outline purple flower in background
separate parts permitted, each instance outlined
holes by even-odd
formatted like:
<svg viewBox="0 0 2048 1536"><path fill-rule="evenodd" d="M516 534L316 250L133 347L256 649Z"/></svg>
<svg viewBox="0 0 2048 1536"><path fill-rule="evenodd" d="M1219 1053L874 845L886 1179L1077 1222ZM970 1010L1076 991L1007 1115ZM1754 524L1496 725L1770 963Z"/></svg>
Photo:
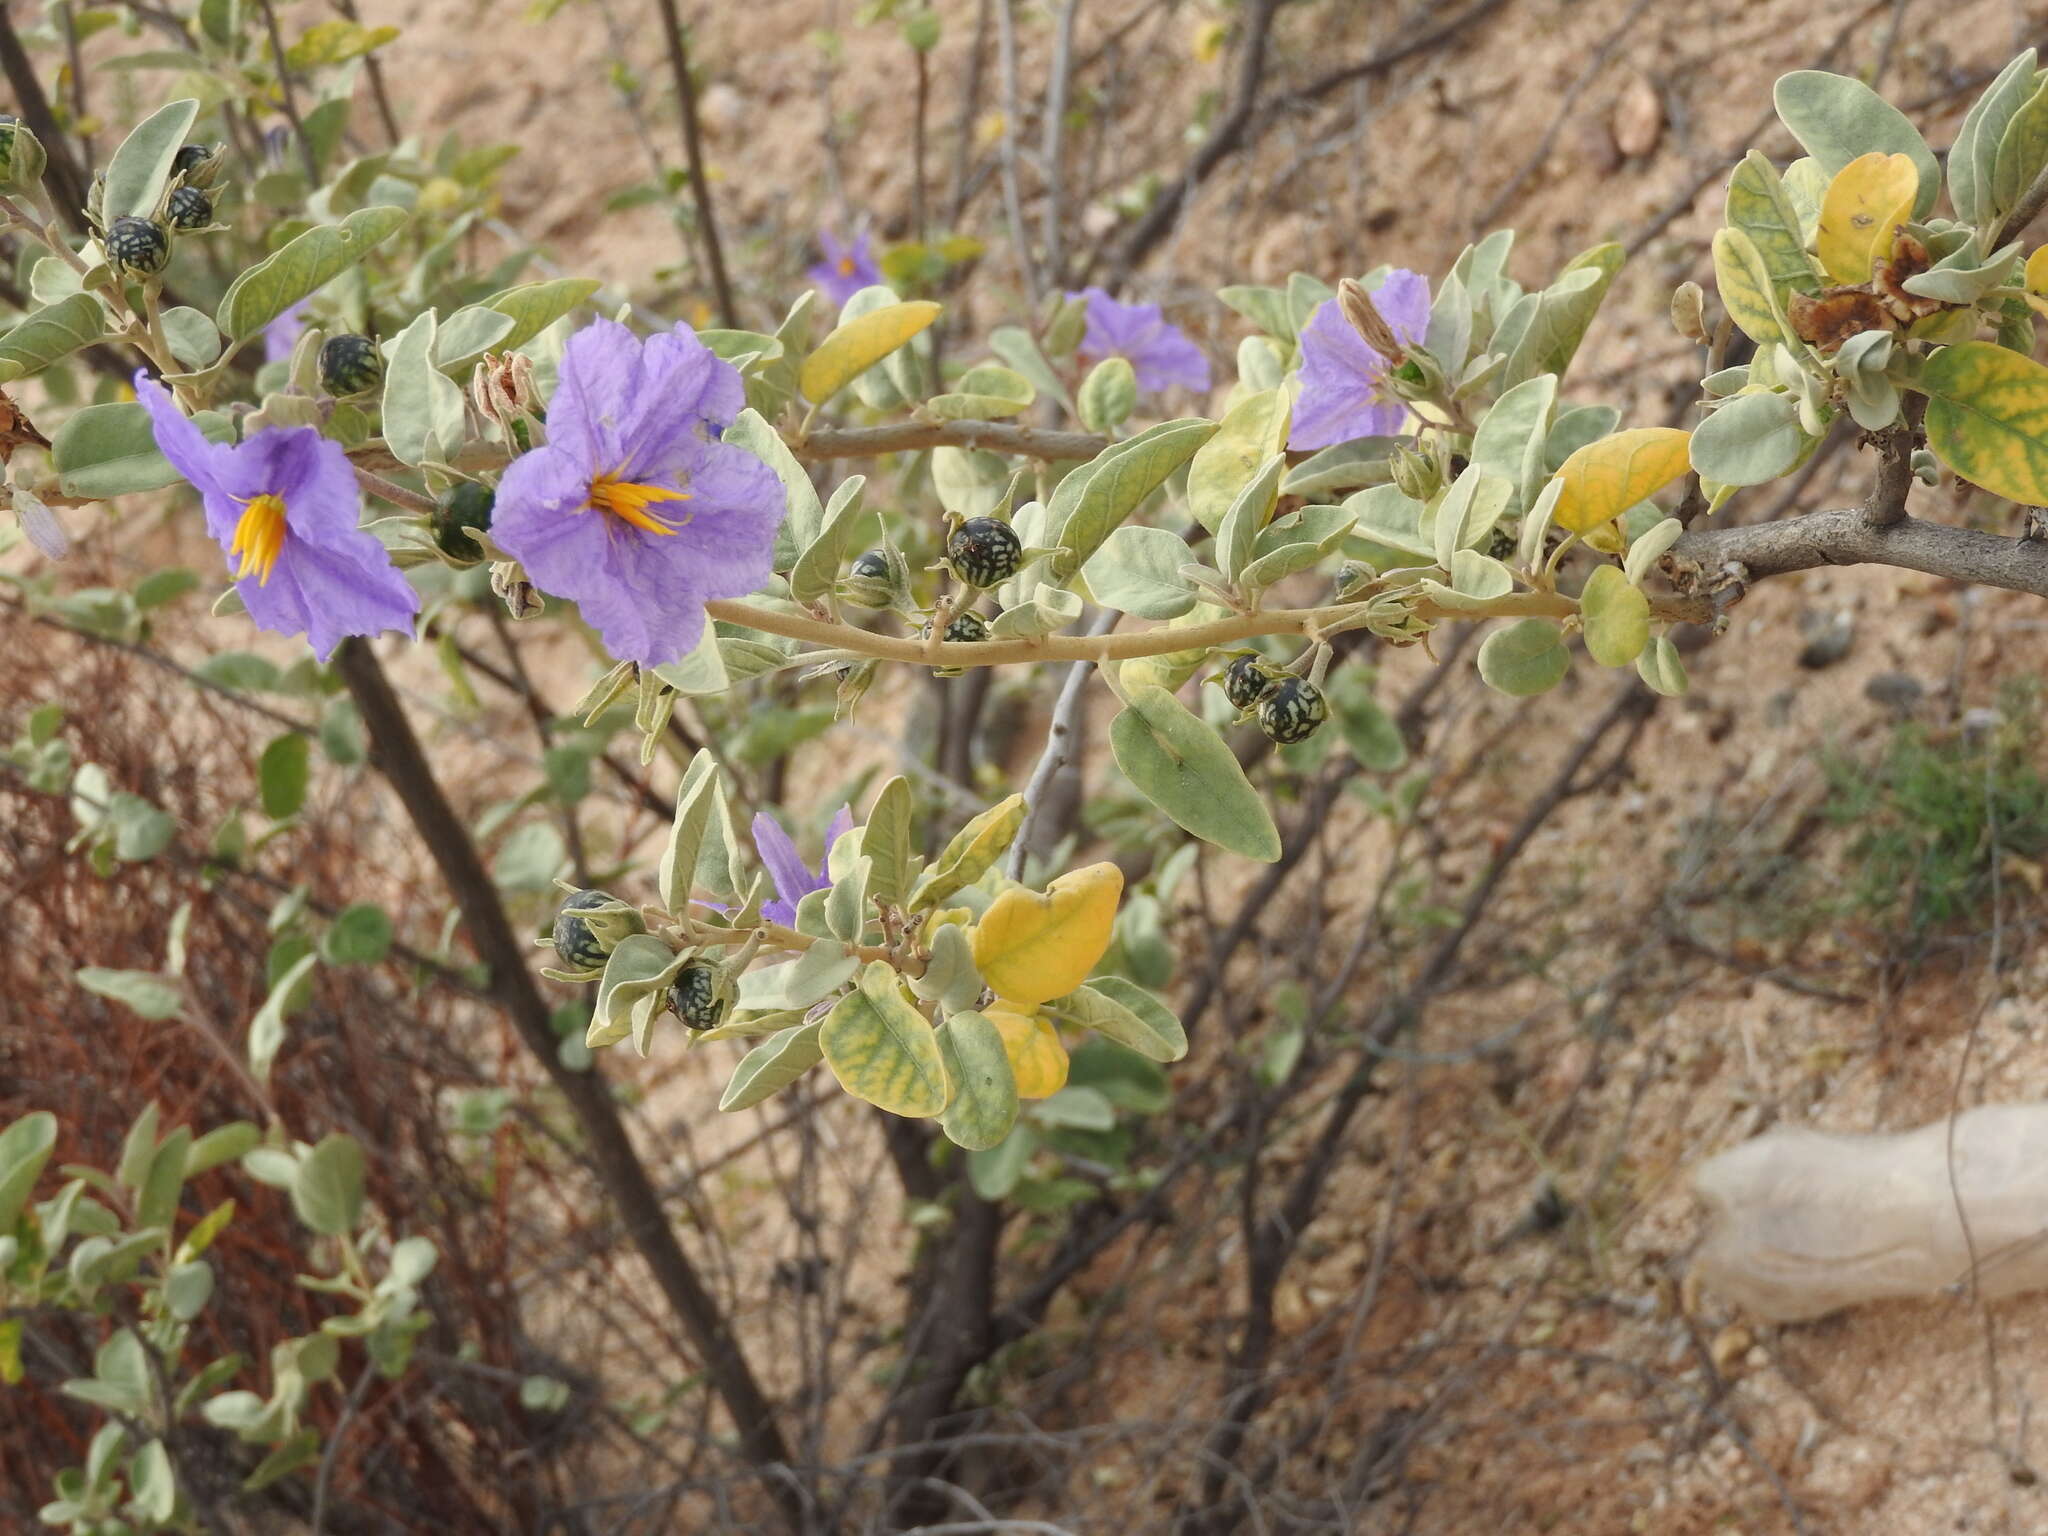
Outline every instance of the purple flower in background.
<svg viewBox="0 0 2048 1536"><path fill-rule="evenodd" d="M300 336L306 328L306 311L310 304L310 299L302 299L279 313L263 330L265 363L288 361Z"/></svg>
<svg viewBox="0 0 2048 1536"><path fill-rule="evenodd" d="M774 884L779 899L764 902L761 913L766 920L788 927L795 923L797 902L810 893L829 888L832 882L825 872L832 846L853 824L850 808L843 806L827 827L824 840L824 855L815 875L803 861L791 839L774 817L763 811L755 816L751 829L758 854Z"/></svg>
<svg viewBox="0 0 2048 1536"><path fill-rule="evenodd" d="M1362 437L1391 435L1399 430L1409 407L1383 388L1390 361L1370 346L1344 316L1335 298L1318 305L1300 336L1301 392L1295 410L1289 448L1316 449ZM1372 305L1404 344L1422 341L1431 311L1427 277L1411 271L1395 268L1371 294Z"/></svg>
<svg viewBox="0 0 2048 1536"><path fill-rule="evenodd" d="M862 231L850 243L842 244L831 231L820 229L819 240L825 259L807 269L806 275L833 304L843 306L852 295L864 288L883 283L883 276L871 252L869 235Z"/></svg>
<svg viewBox="0 0 2048 1536"><path fill-rule="evenodd" d="M1099 287L1091 287L1080 293L1068 293L1068 299L1086 299L1085 332L1077 350L1080 358L1091 363L1116 355L1132 363L1139 388L1154 393L1177 385L1200 393L1209 390L1211 377L1208 360L1198 347L1178 328L1165 321L1157 304L1126 305L1115 300Z"/></svg>
<svg viewBox="0 0 2048 1536"><path fill-rule="evenodd" d="M346 635L375 635L386 629L409 631L420 600L379 541L358 525L359 497L354 474L341 446L310 428L265 427L239 445L210 443L158 382L138 370L133 386L151 421L157 446L175 469L201 492L208 531L226 549L241 600L258 626L283 635L304 633L323 662Z"/></svg>
<svg viewBox="0 0 2048 1536"><path fill-rule="evenodd" d="M569 338L545 424L550 440L510 465L497 491L491 535L541 590L575 601L614 657L651 667L679 660L699 644L708 600L743 596L770 579L775 534L786 510L782 484L761 460L718 437L745 404L738 372L707 349L686 325L642 341L621 324L600 318Z"/></svg>

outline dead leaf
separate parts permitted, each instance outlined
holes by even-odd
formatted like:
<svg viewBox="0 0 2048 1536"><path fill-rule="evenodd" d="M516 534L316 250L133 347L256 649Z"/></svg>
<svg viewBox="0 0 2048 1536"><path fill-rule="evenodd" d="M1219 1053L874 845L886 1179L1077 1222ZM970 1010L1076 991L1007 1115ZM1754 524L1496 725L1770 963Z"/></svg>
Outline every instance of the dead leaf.
<svg viewBox="0 0 2048 1536"><path fill-rule="evenodd" d="M1613 109L1611 123L1615 143L1623 155L1633 158L1647 157L1658 147L1664 123L1664 111L1661 97L1653 83L1645 76L1637 75L1623 90Z"/></svg>
<svg viewBox="0 0 2048 1536"><path fill-rule="evenodd" d="M1797 337L1827 352L1833 352L1854 335L1877 329L1896 330L1899 322L1865 285L1830 288L1817 298L1794 291L1787 296L1786 314Z"/></svg>
<svg viewBox="0 0 2048 1536"><path fill-rule="evenodd" d="M0 465L8 464L15 449L26 444L49 448L49 442L34 426L27 416L14 404L4 391L0 391Z"/></svg>

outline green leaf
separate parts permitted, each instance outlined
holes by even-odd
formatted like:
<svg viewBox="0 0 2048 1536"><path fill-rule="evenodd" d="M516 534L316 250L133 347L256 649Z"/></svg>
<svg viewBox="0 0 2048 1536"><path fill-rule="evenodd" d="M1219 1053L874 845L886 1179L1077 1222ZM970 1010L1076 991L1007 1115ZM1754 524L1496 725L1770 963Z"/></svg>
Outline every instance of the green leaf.
<svg viewBox="0 0 2048 1536"><path fill-rule="evenodd" d="M772 426L756 411L749 407L722 434L722 442L741 447L763 461L780 478L785 490L787 515L776 533L776 569L787 569L800 552L816 540L823 526L823 507L807 473Z"/></svg>
<svg viewBox="0 0 2048 1536"><path fill-rule="evenodd" d="M1473 440L1469 467L1502 478L1510 488L1504 511L1517 516L1533 502L1548 471L1545 455L1557 389L1557 376L1546 373L1517 384L1502 395L1480 423Z"/></svg>
<svg viewBox="0 0 2048 1536"><path fill-rule="evenodd" d="M286 732L272 740L261 755L258 766L261 801L265 814L280 821L294 815L303 807L310 775L310 748L307 739L297 732Z"/></svg>
<svg viewBox="0 0 2048 1536"><path fill-rule="evenodd" d="M1096 364L1084 380L1076 398L1077 414L1089 431L1107 435L1120 427L1135 407L1137 395L1135 370L1128 360L1121 357L1109 357Z"/></svg>
<svg viewBox="0 0 2048 1536"><path fill-rule="evenodd" d="M1477 664L1483 680L1496 690L1515 698L1542 693L1561 681L1569 669L1569 659L1556 625L1536 618L1528 618L1491 632L1481 646Z"/></svg>
<svg viewBox="0 0 2048 1536"><path fill-rule="evenodd" d="M1712 252L1719 295L1731 318L1752 340L1762 345L1792 337L1763 257L1749 235L1740 229L1722 227L1712 237Z"/></svg>
<svg viewBox="0 0 2048 1536"><path fill-rule="evenodd" d="M862 855L871 861L868 892L877 899L901 906L909 886L913 849L912 838L913 798L909 782L899 775L886 782L877 795L862 831L860 846Z"/></svg>
<svg viewBox="0 0 2048 1536"><path fill-rule="evenodd" d="M1189 1045L1179 1019L1156 996L1123 977L1102 976L1053 1003L1052 1010L1066 1023L1091 1030L1153 1062L1167 1063L1183 1059Z"/></svg>
<svg viewBox="0 0 2048 1536"><path fill-rule="evenodd" d="M1433 553L1438 564L1449 571L1455 555L1461 551L1471 551L1483 544L1508 507L1514 490L1513 483L1500 475L1487 473L1475 461L1459 474L1437 507L1432 527Z"/></svg>
<svg viewBox="0 0 2048 1536"><path fill-rule="evenodd" d="M185 1160L192 1141L191 1129L181 1126L172 1131L155 1151L146 1174L140 1185L135 1210L137 1227L160 1227L167 1230L177 1211L178 1198L185 1176Z"/></svg>
<svg viewBox="0 0 2048 1536"><path fill-rule="evenodd" d="M56 1116L46 1111L35 1111L13 1122L0 1136L0 1235L11 1235L22 1210L53 1150L57 1132Z"/></svg>
<svg viewBox="0 0 2048 1536"><path fill-rule="evenodd" d="M2048 367L1992 342L1972 341L1939 349L1922 367L1918 382L1930 397L1925 424L1929 448L1962 478L2016 503L2035 506L2048 504Z"/></svg>
<svg viewBox="0 0 2048 1536"><path fill-rule="evenodd" d="M1683 696L1687 689L1688 679L1676 646L1668 637L1660 635L1652 639L1636 660L1637 673L1645 684L1658 694L1669 697Z"/></svg>
<svg viewBox="0 0 2048 1536"><path fill-rule="evenodd" d="M985 1015L972 1010L952 1013L937 1034L953 1094L940 1124L952 1142L972 1151L986 1150L1002 1143L1017 1122L1020 1106L1015 1078L1000 1032Z"/></svg>
<svg viewBox="0 0 2048 1536"><path fill-rule="evenodd" d="M1296 332L1286 292L1271 286L1233 285L1219 289L1216 294L1223 303L1246 318L1268 335L1291 344L1295 340Z"/></svg>
<svg viewBox="0 0 2048 1536"><path fill-rule="evenodd" d="M374 965L380 963L389 951L395 935L391 918L380 906L356 902L337 914L321 941L321 957L331 965Z"/></svg>
<svg viewBox="0 0 2048 1536"><path fill-rule="evenodd" d="M1001 1202L1015 1190L1040 1143L1037 1135L1028 1123L1019 1123L1004 1141L994 1148L970 1153L968 1160L969 1180L976 1194L985 1201Z"/></svg>
<svg viewBox="0 0 2048 1536"><path fill-rule="evenodd" d="M1689 446L1691 466L1702 476L1734 487L1762 484L1791 470L1805 453L1809 441L1800 426L1797 399L1789 393L1761 392L1739 395L1720 405L1693 431Z"/></svg>
<svg viewBox="0 0 2048 1536"><path fill-rule="evenodd" d="M155 218L179 148L184 144L198 113L199 103L189 98L169 103L146 118L132 130L108 162L101 206L106 223L124 216Z"/></svg>
<svg viewBox="0 0 2048 1536"><path fill-rule="evenodd" d="M1249 591L1259 591L1292 574L1309 568L1337 549L1355 525L1355 516L1343 507L1308 506L1271 520L1256 538L1252 560L1241 575L1240 585Z"/></svg>
<svg viewBox="0 0 2048 1536"><path fill-rule="evenodd" d="M144 1019L159 1020L176 1016L183 1004L183 991L175 979L144 971L85 967L74 973L78 984L87 991L120 1003Z"/></svg>
<svg viewBox="0 0 2048 1536"><path fill-rule="evenodd" d="M1610 241L1578 255L1562 269L1559 278L1538 296L1538 303L1525 331L1515 341L1495 384L1505 390L1546 372L1563 377L1626 257L1622 245Z"/></svg>
<svg viewBox="0 0 2048 1536"><path fill-rule="evenodd" d="M1934 204L1941 185L1941 167L1915 126L1900 112L1860 80L1823 71L1803 70L1780 76L1773 90L1778 116L1830 179L1858 156L1871 152L1904 154L1912 160L1920 176L1913 217L1923 220Z"/></svg>
<svg viewBox="0 0 2048 1536"><path fill-rule="evenodd" d="M1024 376L1009 368L992 364L983 364L970 369L956 382L954 391L932 396L926 403L927 410L943 419L965 419L992 420L1014 415L1027 408L1036 397L1036 389Z"/></svg>
<svg viewBox="0 0 2048 1536"><path fill-rule="evenodd" d="M1275 452L1265 461L1251 479L1244 484L1224 515L1215 540L1214 559L1226 577L1238 581L1251 560L1257 537L1268 521L1277 502L1280 481L1286 463L1284 453Z"/></svg>
<svg viewBox="0 0 2048 1536"><path fill-rule="evenodd" d="M1392 772L1403 766L1408 758L1407 744L1395 722L1368 692L1361 688L1341 688L1333 691L1332 703L1338 726L1353 755L1362 766L1373 772Z"/></svg>
<svg viewBox="0 0 2048 1536"><path fill-rule="evenodd" d="M292 1203L299 1220L316 1233L337 1237L353 1231L360 1217L365 1193L364 1159L360 1145L346 1134L334 1133L322 1139L298 1164L291 1188Z"/></svg>
<svg viewBox="0 0 2048 1536"><path fill-rule="evenodd" d="M158 489L181 482L182 477L156 447L154 432L144 407L131 401L86 406L59 425L52 439L52 455L59 473L60 488L70 496L105 498ZM202 412L193 420L210 442L231 441L234 427L227 417L215 412Z"/></svg>
<svg viewBox="0 0 2048 1536"><path fill-rule="evenodd" d="M30 313L0 337L0 384L33 374L75 351L101 339L106 334L105 311L95 294L78 293Z"/></svg>
<svg viewBox="0 0 2048 1536"><path fill-rule="evenodd" d="M1312 499L1323 498L1335 492L1387 485L1390 478L1390 454L1396 443L1392 438L1368 437L1348 441L1318 451L1290 470L1282 483L1282 494Z"/></svg>
<svg viewBox="0 0 2048 1536"><path fill-rule="evenodd" d="M1947 159L1951 201L1960 219L1990 235L1996 221L1994 187L1999 147L2013 118L2037 91L2037 52L2031 47L2009 62L1972 106L1958 129ZM1929 180L1923 170L1922 189L1923 196ZM1916 205L1916 216L1924 217L1925 211Z"/></svg>
<svg viewBox="0 0 2048 1536"><path fill-rule="evenodd" d="M1162 423L1108 449L1061 481L1047 509L1047 525L1060 552L1053 565L1062 578L1078 571L1113 530L1216 432L1216 424L1195 417Z"/></svg>
<svg viewBox="0 0 2048 1536"><path fill-rule="evenodd" d="M236 1160L260 1143L261 1134L256 1126L247 1121L236 1121L217 1127L194 1141L185 1159L185 1170L188 1177L195 1177L225 1163Z"/></svg>
<svg viewBox="0 0 2048 1536"><path fill-rule="evenodd" d="M658 877L658 890L664 906L673 913L680 913L689 900L696 880L707 834L720 792L715 761L707 750L700 749L692 760L677 788L677 804Z"/></svg>
<svg viewBox="0 0 2048 1536"><path fill-rule="evenodd" d="M952 838L945 849L923 874L909 896L907 906L910 911L928 911L977 880L1006 852L1021 828L1027 807L1024 795L1014 794L973 818Z"/></svg>
<svg viewBox="0 0 2048 1536"><path fill-rule="evenodd" d="M410 215L401 207L378 205L348 214L339 225L320 225L296 237L269 258L235 278L216 311L218 325L236 347L256 334L280 314L362 259L373 248L405 225Z"/></svg>
<svg viewBox="0 0 2048 1536"><path fill-rule="evenodd" d="M1220 736L1162 688L1142 683L1130 689L1128 703L1111 725L1110 740L1117 764L1136 789L1181 827L1206 841L1263 863L1278 860L1282 847L1271 813Z"/></svg>
<svg viewBox="0 0 2048 1536"><path fill-rule="evenodd" d="M861 977L858 989L840 1000L823 1021L820 1038L824 1058L845 1091L888 1112L912 1118L933 1118L945 1111L949 1096L945 1063L932 1025L902 997L895 972L885 961L871 961Z"/></svg>
<svg viewBox="0 0 2048 1536"><path fill-rule="evenodd" d="M823 515L820 533L801 553L789 575L791 595L800 603L813 603L831 591L861 523L865 476L853 475L836 487Z"/></svg>
<svg viewBox="0 0 2048 1536"><path fill-rule="evenodd" d="M718 1104L721 1111L734 1112L755 1106L791 1084L823 1058L822 1021L795 1025L769 1036L751 1050L735 1070Z"/></svg>
<svg viewBox="0 0 2048 1536"><path fill-rule="evenodd" d="M386 442L394 456L407 465L446 461L460 444L465 428L464 392L437 367L434 360L438 327L436 314L430 308L415 318L389 345L382 391L382 420Z"/></svg>
<svg viewBox="0 0 2048 1536"><path fill-rule="evenodd" d="M1196 591L1179 570L1193 559L1184 539L1166 530L1142 525L1126 525L1115 530L1082 569L1088 588L1098 603L1144 619L1167 620L1188 612L1196 602Z"/></svg>
<svg viewBox="0 0 2048 1536"><path fill-rule="evenodd" d="M499 351L510 351L525 345L549 326L574 311L593 295L601 285L596 279L558 278L515 286L501 291L482 301L482 307L512 317L513 327L494 343Z"/></svg>
<svg viewBox="0 0 2048 1536"><path fill-rule="evenodd" d="M1286 390L1276 388L1247 396L1236 403L1200 442L1189 464L1187 498L1189 510L1212 535L1220 531L1225 514L1271 455L1285 449L1291 420L1291 409Z"/></svg>
<svg viewBox="0 0 2048 1536"><path fill-rule="evenodd" d="M285 1039L285 1018L301 1004L299 995L318 962L318 955L309 952L300 955L278 976L250 1025L247 1042L247 1051L252 1071L261 1080L266 1080L271 1066Z"/></svg>
<svg viewBox="0 0 2048 1536"><path fill-rule="evenodd" d="M618 942L606 962L584 1043L592 1051L613 1045L633 1033L635 1005L664 991L685 960L664 941L647 933L629 935Z"/></svg>
<svg viewBox="0 0 2048 1536"><path fill-rule="evenodd" d="M1726 197L1725 222L1746 234L1755 248L1780 305L1790 291L1818 295L1823 284L1807 249L1801 222L1778 172L1761 152L1752 148L1732 173Z"/></svg>
<svg viewBox="0 0 2048 1536"><path fill-rule="evenodd" d="M1602 565L1593 572L1582 589L1580 600L1585 646L1592 659L1601 666L1618 667L1630 664L1640 655L1649 638L1649 606L1647 597L1629 581L1622 567Z"/></svg>

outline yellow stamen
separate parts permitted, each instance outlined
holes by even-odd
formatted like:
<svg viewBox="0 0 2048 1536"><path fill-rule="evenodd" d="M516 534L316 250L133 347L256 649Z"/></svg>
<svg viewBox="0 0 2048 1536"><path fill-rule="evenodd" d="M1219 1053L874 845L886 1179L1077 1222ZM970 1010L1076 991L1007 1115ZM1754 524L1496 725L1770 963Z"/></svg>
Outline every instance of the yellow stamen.
<svg viewBox="0 0 2048 1536"><path fill-rule="evenodd" d="M854 258L850 256L842 256L838 262L838 271L840 275L849 277L855 275L856 265Z"/></svg>
<svg viewBox="0 0 2048 1536"><path fill-rule="evenodd" d="M282 498L274 494L263 494L246 502L228 550L230 557L240 556L240 566L236 573L238 580L255 573L260 585L267 585L285 542L286 534L285 504Z"/></svg>
<svg viewBox="0 0 2048 1536"><path fill-rule="evenodd" d="M598 477L591 485L589 503L590 507L611 513L630 525L654 535L673 535L688 518L673 522L646 509L652 504L689 499L689 493L660 486L623 480L615 473L608 473Z"/></svg>

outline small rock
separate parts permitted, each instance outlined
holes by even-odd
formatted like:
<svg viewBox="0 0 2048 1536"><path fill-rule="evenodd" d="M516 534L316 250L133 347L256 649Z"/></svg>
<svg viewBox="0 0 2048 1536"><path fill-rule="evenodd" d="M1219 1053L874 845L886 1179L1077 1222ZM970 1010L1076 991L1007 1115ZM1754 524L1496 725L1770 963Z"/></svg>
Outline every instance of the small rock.
<svg viewBox="0 0 2048 1536"><path fill-rule="evenodd" d="M1863 690L1866 698L1900 719L1904 719L1912 715L1924 697L1926 689L1916 678L1900 672L1884 672L1871 677L1866 683Z"/></svg>
<svg viewBox="0 0 2048 1536"><path fill-rule="evenodd" d="M1812 670L1823 669L1840 661L1846 656L1853 642L1855 625L1852 614L1844 609L1831 612L1809 610L1800 618L1800 629L1805 642L1797 658L1800 667Z"/></svg>
<svg viewBox="0 0 2048 1536"><path fill-rule="evenodd" d="M1650 155L1659 143L1664 122L1663 104L1657 89L1647 77L1638 75L1624 89L1613 110L1611 124L1615 145L1625 157L1638 158Z"/></svg>

